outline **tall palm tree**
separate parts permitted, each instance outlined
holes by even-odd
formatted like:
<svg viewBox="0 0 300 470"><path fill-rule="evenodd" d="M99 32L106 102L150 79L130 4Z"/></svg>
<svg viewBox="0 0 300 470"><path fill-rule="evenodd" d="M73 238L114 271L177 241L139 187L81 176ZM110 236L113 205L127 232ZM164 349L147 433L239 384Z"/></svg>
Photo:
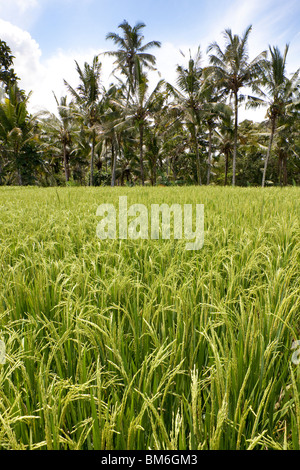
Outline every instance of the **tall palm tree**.
<svg viewBox="0 0 300 470"><path fill-rule="evenodd" d="M66 96L61 97L59 101L54 93L54 97L57 105L58 112L58 116L51 114L47 119L43 119L42 124L42 128L45 139L44 147L45 149L49 148L49 144L52 148L52 152L55 148L60 155L62 153L66 182L68 182L70 178L70 158L72 143L76 129L76 121L74 118L74 110L72 109L72 105L68 105Z"/></svg>
<svg viewBox="0 0 300 470"><path fill-rule="evenodd" d="M286 45L283 54L281 52L278 47L273 47L269 46L270 59L265 61L261 71L261 86L255 85L254 89L259 98L250 100L249 105L252 106L263 105L268 107L267 114L271 128L270 135L269 144L265 160L262 181L262 187L265 187L267 169L269 160L278 123L284 116L292 110L294 102L294 98L299 94L299 85L298 81L300 68L289 80L286 74L286 64L289 45Z"/></svg>
<svg viewBox="0 0 300 470"><path fill-rule="evenodd" d="M231 113L225 114L222 116L220 124L218 128L215 133L218 144L219 153L224 155L225 162L225 166L224 173L225 174L224 181L224 186L227 186L228 180L229 159L230 159L233 153L234 143L234 123L232 115L232 110Z"/></svg>
<svg viewBox="0 0 300 470"><path fill-rule="evenodd" d="M99 61L98 56L95 56L92 65L90 65L85 61L83 69L78 65L77 61L75 61L77 70L80 80L79 86L75 89L73 88L64 80L65 85L75 100L83 119L89 130L91 147L90 170L90 185L93 186L94 182L94 164L96 140L96 125L99 117L98 110L100 100L103 90L100 83L101 71L102 65Z"/></svg>
<svg viewBox="0 0 300 470"><path fill-rule="evenodd" d="M293 180L299 184L300 176L300 112L298 112L297 118L289 118L291 121L290 125L284 126L282 130L279 133L277 141L277 145L279 182L282 186L282 183L285 187L288 183L288 160L290 163L290 167L292 171Z"/></svg>
<svg viewBox="0 0 300 470"><path fill-rule="evenodd" d="M201 87L203 82L202 78L203 70L201 66L201 51L199 47L194 58L190 55L187 68L180 65L177 66L177 88L176 88L167 83L168 90L172 93L175 98L175 103L171 106L176 109L184 120L187 127L190 133L196 156L197 176L198 184L202 185L201 176L201 167L198 137L201 120L203 113L201 98Z"/></svg>
<svg viewBox="0 0 300 470"><path fill-rule="evenodd" d="M223 119L227 117L231 116L232 112L231 108L225 104L220 95L218 89L213 81L208 80L203 83L200 91L200 95L202 103L202 110L203 114L202 118L208 133L208 148L207 181L207 185L211 184L210 183L212 166L212 157L213 137L218 124L221 124Z"/></svg>
<svg viewBox="0 0 300 470"><path fill-rule="evenodd" d="M164 96L161 90L165 80L160 80L155 87L153 91L149 94L149 88L147 76L139 70L136 80L135 92L126 99L124 93L122 98L115 101L121 109L121 117L118 122L116 122L115 130L117 131L128 128L135 128L138 133L138 137L140 172L140 176L143 187L145 180L144 163L144 145L145 129L149 121L149 118L156 112L161 109L164 100Z"/></svg>
<svg viewBox="0 0 300 470"><path fill-rule="evenodd" d="M161 43L158 41L153 41L143 44L144 38L142 31L146 25L142 22L138 22L134 27L130 26L128 22L125 20L118 26L122 31L122 35L112 32L108 33L106 37L107 40L111 40L120 48L116 51L109 51L104 54L117 58L115 62L116 67L115 69L126 75L130 86L129 88L131 92L134 90L139 76L139 69L142 67L147 68L151 70L155 70L155 66L156 60L155 56L147 52L150 49L154 47L161 47Z"/></svg>
<svg viewBox="0 0 300 470"><path fill-rule="evenodd" d="M109 108L106 113L103 120L103 140L105 144L105 150L106 156L107 154L107 149L109 146L111 155L111 186L114 187L116 183L117 161L117 157L119 152L120 146L121 133L116 131L114 126L116 122L120 119L120 110L118 106L115 102L120 91L115 86L111 91L109 99Z"/></svg>
<svg viewBox="0 0 300 470"><path fill-rule="evenodd" d="M230 29L224 30L225 46L224 52L216 42L212 43L208 48L208 52L213 52L210 56L211 67L207 67L207 73L212 74L216 82L224 93L228 95L232 95L234 99L234 139L233 162L233 176L232 183L235 187L236 177L237 143L238 137L238 110L239 102L245 98L240 92L241 88L253 85L254 81L258 76L259 70L266 55L265 51L260 54L253 60L249 63L248 46L248 39L252 28L251 24L241 37L237 35L233 35Z"/></svg>

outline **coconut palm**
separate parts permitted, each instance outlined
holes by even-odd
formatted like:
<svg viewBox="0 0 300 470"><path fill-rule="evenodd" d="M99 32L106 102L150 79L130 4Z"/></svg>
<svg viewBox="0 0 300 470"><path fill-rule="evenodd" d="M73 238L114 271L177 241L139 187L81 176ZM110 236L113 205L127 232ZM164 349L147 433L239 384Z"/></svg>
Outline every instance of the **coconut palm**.
<svg viewBox="0 0 300 470"><path fill-rule="evenodd" d="M220 123L215 133L218 149L220 154L224 155L225 163L224 174L225 172L224 182L224 186L227 186L228 180L229 161L232 156L233 152L234 144L234 121L232 116L232 112L223 115Z"/></svg>
<svg viewBox="0 0 300 470"><path fill-rule="evenodd" d="M128 128L134 128L138 133L139 160L140 166L140 176L142 185L144 185L145 180L144 165L144 137L145 129L148 124L149 120L154 113L161 109L164 100L164 96L162 92L162 88L164 81L160 80L155 87L153 91L149 94L149 86L147 76L139 70L136 79L136 86L133 94L126 97L126 90L122 97L115 101L121 111L121 117L116 123L115 128L116 132Z"/></svg>
<svg viewBox="0 0 300 470"><path fill-rule="evenodd" d="M261 87L254 83L254 88L258 98L254 98L249 102L249 106L255 106L263 105L268 107L267 114L270 126L270 133L269 144L265 160L262 181L262 187L265 187L267 169L278 122L288 113L292 111L293 105L298 92L299 97L299 83L298 81L300 68L289 80L286 74L286 64L289 47L287 44L282 55L278 47L273 47L269 46L270 59L264 61L264 65L261 70Z"/></svg>
<svg viewBox="0 0 300 470"><path fill-rule="evenodd" d="M42 128L44 140L44 148L48 150L49 144L52 148L52 150L60 155L62 154L64 167L65 177L66 182L68 182L70 177L70 156L72 148L72 143L74 139L74 135L78 127L75 119L74 118L74 110L72 104L67 104L67 96L61 97L59 101L54 93L54 97L57 105L58 112L58 116L51 114L47 119L43 119L42 124Z"/></svg>
<svg viewBox="0 0 300 470"><path fill-rule="evenodd" d="M76 89L72 88L64 79L64 83L74 99L83 120L88 129L91 147L90 170L90 185L93 186L94 182L94 164L96 140L96 125L99 119L99 105L103 90L100 83L101 71L102 65L99 61L98 56L95 56L92 65L90 65L85 61L83 69L78 65L77 61L75 61L76 65L76 69L79 75L80 83Z"/></svg>
<svg viewBox="0 0 300 470"><path fill-rule="evenodd" d="M278 157L278 176L280 185L286 186L288 183L288 167L291 169L294 180L299 179L300 171L299 173L300 150L300 111L295 102L294 106L288 107L287 112L279 118L279 125L276 131L275 150Z"/></svg>
<svg viewBox="0 0 300 470"><path fill-rule="evenodd" d="M209 56L211 67L207 67L207 73L212 75L216 83L223 92L228 95L233 96L234 100L234 139L233 162L233 176L232 183L235 187L236 177L236 164L237 152L238 130L238 110L239 102L246 97L240 93L241 88L249 86L252 87L262 65L264 59L266 55L265 51L260 54L253 60L249 63L248 48L248 41L249 35L253 26L249 26L241 37L237 35L233 35L231 29L226 29L224 33L225 43L225 51L214 41L208 48L208 52L214 52Z"/></svg>
<svg viewBox="0 0 300 470"><path fill-rule="evenodd" d="M187 68L180 65L177 66L177 89L169 84L167 86L168 90L174 95L175 100L171 108L176 109L179 113L180 117L182 117L190 133L196 156L197 176L198 184L201 185L201 167L199 147L198 137L203 111L201 97L201 87L203 82L202 78L203 70L201 66L201 51L199 47L194 58L190 55Z"/></svg>
<svg viewBox="0 0 300 470"><path fill-rule="evenodd" d="M218 89L215 85L212 80L208 80L203 83L200 92L200 96L202 103L202 119L205 124L207 130L208 138L207 184L208 185L210 184L211 172L213 163L212 162L212 157L213 137L215 133L217 126L221 124L223 119L227 117L231 116L232 112L231 108L223 102L222 98L219 93Z"/></svg>
<svg viewBox="0 0 300 470"><path fill-rule="evenodd" d="M154 47L161 47L161 43L158 41L153 41L143 44L144 37L142 31L146 25L139 21L134 27L130 26L128 22L125 20L118 26L122 31L123 35L121 37L119 34L111 32L107 34L106 39L113 41L115 45L120 48L116 51L109 51L105 53L116 58L115 65L115 71L117 70L126 75L129 85L129 89L132 93L135 88L140 72L141 67L152 70L155 70L156 59L154 55L147 53L148 50Z"/></svg>

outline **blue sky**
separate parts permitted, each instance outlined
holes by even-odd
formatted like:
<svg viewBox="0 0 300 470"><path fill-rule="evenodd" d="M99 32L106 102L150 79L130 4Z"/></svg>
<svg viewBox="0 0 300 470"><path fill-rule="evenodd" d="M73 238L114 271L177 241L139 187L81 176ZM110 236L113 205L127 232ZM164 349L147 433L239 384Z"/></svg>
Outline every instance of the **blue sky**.
<svg viewBox="0 0 300 470"><path fill-rule="evenodd" d="M286 43L290 43L288 62L288 71L293 73L300 65L300 0L216 0L40 0L0 0L0 37L9 44L15 56L15 68L22 80L21 84L28 93L31 89L33 93L30 101L34 109L43 107L54 111L55 105L52 90L59 96L66 93L63 83L63 77L75 87L78 83L74 62L75 58L80 63L91 60L95 54L114 48L113 44L104 38L109 31L118 31L118 26L125 18L132 26L138 21L144 21L147 26L144 31L146 42L154 39L162 42L162 48L154 51L157 57L157 65L164 78L174 83L176 64L185 62L179 50L188 54L190 48L194 53L200 44L203 54L203 62L207 61L206 52L207 45L216 39L222 46L222 32L226 28L231 28L234 33L241 34L250 23L253 27L249 42L250 58L254 58L261 51L267 49L269 44L278 46L283 50ZM111 59L103 58L103 82L110 82ZM249 113L241 117L254 118ZM264 111L257 115L262 120ZM159 77L153 77L154 82Z"/></svg>
<svg viewBox="0 0 300 470"><path fill-rule="evenodd" d="M224 7L227 2L223 0L199 0L166 0L162 1L148 0L139 1L133 0L108 0L72 1L53 0L46 3L40 14L39 21L34 24L30 30L33 36L38 39L43 51L50 52L59 46L70 47L91 46L108 47L105 37L108 31L116 31L118 24L125 18L131 25L141 20L147 24L146 35L150 38L157 37L161 41L171 41L179 43L194 43L197 37L208 33L215 16L220 19L224 13Z"/></svg>

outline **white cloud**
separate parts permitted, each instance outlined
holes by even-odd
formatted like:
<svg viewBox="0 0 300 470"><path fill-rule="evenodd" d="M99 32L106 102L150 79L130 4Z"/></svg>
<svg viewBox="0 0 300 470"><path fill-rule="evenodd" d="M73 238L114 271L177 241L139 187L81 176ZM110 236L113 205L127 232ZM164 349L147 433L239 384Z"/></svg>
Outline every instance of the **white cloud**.
<svg viewBox="0 0 300 470"><path fill-rule="evenodd" d="M0 0L0 14L8 14L8 13L13 11L20 10L22 13L29 9L34 8L38 6L38 0L8 0L10 1L4 0Z"/></svg>
<svg viewBox="0 0 300 470"><path fill-rule="evenodd" d="M170 42L165 42L167 43L163 43L160 49L156 49L154 53L156 57L156 68L160 73L162 78L163 78L168 82L174 85L176 84L176 66L182 62L183 58L180 53L180 49L184 49L184 46L178 48ZM151 75L153 83L157 82L157 80L160 77L156 73Z"/></svg>
<svg viewBox="0 0 300 470"><path fill-rule="evenodd" d="M5 41L10 47L15 58L14 63L15 72L20 78L19 86L27 92L33 91L29 104L30 111L34 112L42 109L46 109L52 112L56 112L56 106L52 91L54 91L58 98L68 93L63 81L65 79L75 88L78 84L78 75L75 68L75 59L82 67L85 61L91 63L94 56L103 51L90 48L89 50L58 51L46 60L42 60L42 52L38 44L31 36L28 32L6 21L0 19L1 39ZM104 84L107 85L111 82L110 72L112 69L112 59L107 57L101 57Z"/></svg>
<svg viewBox="0 0 300 470"><path fill-rule="evenodd" d="M42 82L35 88L35 92L31 100L33 106L36 110L42 105L51 112L56 112L56 106L52 91L54 92L59 99L62 96L67 95L67 89L64 84L64 78L72 87L76 88L79 84L78 74L76 68L75 59L81 68L85 62L92 63L94 56L104 51L92 49L83 51L81 50L66 51L60 50L54 55L48 59L43 64L44 74ZM107 87L111 81L110 72L112 69L112 59L101 56L100 60L102 63L102 83Z"/></svg>
<svg viewBox="0 0 300 470"><path fill-rule="evenodd" d="M42 54L39 45L31 36L28 32L23 30L16 26L15 26L8 22L0 19L1 39L5 41L11 49L14 56L15 56L14 65L17 75L22 78L21 85L27 92L33 83L38 83L42 76L43 71L41 66L40 59Z"/></svg>
<svg viewBox="0 0 300 470"><path fill-rule="evenodd" d="M0 18L1 18L23 28L29 28L33 24L34 24L39 14L42 3L46 0L0 0Z"/></svg>

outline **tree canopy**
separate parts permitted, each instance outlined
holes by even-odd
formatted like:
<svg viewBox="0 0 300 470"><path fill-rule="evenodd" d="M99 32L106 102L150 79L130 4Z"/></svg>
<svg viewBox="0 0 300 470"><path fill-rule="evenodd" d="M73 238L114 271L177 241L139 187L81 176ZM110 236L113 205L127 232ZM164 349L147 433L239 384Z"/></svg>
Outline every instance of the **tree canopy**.
<svg viewBox="0 0 300 470"><path fill-rule="evenodd" d="M116 48L105 53L115 58L112 84L106 89L102 81L103 67L100 54L95 56L91 64L86 62L82 65L75 61L78 84L65 83L67 96L56 97L57 114L31 115L28 111L29 97L18 86L19 80L14 71L14 56L5 41L0 41L0 79L4 93L0 103L0 184L71 185L181 185L206 184L256 186L300 184L300 139L299 70L287 74L286 65L289 48L287 44L283 52L276 46L270 46L254 58L249 57L248 42L252 29L250 25L240 37L229 29L224 30L224 45L212 42L205 56L199 47L195 54L190 51L176 67L177 80L175 84L167 83L163 78L150 88L150 74L156 70L156 58L152 51L162 45L158 40L145 41L144 32L146 25L141 21L132 27L125 19L119 26L120 33L107 33L106 39L112 41ZM239 122L239 107L243 101L250 107L266 106L266 119L259 123L248 121ZM252 89L252 95L247 94L247 89Z"/></svg>

